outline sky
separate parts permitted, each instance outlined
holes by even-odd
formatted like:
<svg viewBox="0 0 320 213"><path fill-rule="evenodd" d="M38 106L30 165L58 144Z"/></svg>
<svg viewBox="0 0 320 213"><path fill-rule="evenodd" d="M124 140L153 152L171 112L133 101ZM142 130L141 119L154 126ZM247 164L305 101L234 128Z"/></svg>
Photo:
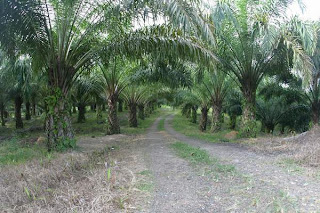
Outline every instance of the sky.
<svg viewBox="0 0 320 213"><path fill-rule="evenodd" d="M320 0L302 0L303 3L305 7L303 12L301 11L300 6L296 2L291 5L288 10L288 15L289 17L296 14L302 19L305 20L311 20L315 21L320 19Z"/></svg>

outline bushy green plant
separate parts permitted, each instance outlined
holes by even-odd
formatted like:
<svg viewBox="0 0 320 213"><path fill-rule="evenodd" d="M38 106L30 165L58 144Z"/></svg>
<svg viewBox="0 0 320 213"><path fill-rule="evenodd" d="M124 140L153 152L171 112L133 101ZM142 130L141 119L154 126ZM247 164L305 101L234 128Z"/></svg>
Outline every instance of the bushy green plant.
<svg viewBox="0 0 320 213"><path fill-rule="evenodd" d="M56 148L57 151L65 151L69 149L73 149L76 148L77 144L77 143L76 139L63 139L65 140L60 140L57 145Z"/></svg>
<svg viewBox="0 0 320 213"><path fill-rule="evenodd" d="M252 138L256 137L259 131L258 128L257 122L253 120L249 120L251 121L248 121L240 128L238 136L241 137L248 138Z"/></svg>

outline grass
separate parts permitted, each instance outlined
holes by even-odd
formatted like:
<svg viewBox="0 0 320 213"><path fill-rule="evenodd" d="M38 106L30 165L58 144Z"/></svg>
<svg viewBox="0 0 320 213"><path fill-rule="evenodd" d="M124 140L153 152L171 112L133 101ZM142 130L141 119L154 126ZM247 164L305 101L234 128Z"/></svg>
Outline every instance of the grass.
<svg viewBox="0 0 320 213"><path fill-rule="evenodd" d="M77 123L77 113L72 114L72 123L75 133L76 137L87 136L95 137L98 136L105 136L107 132L107 126L105 122L107 118L107 114L104 110L102 113L102 118L99 120L102 122L98 123L97 121L95 112L88 110L85 115L86 119L85 123ZM156 111L151 115L144 120L138 119L138 127L136 128L129 127L127 115L128 113L126 110L117 114L120 122L121 133L128 134L140 134L145 132L147 128L149 128L156 119L158 117L163 114L167 113L171 109L167 108L160 109ZM15 130L15 122L13 118L10 118L5 127L0 127L0 135L7 138L17 136L24 136L36 138L44 135L44 131L40 128L41 129L31 132L27 132L21 133L21 130ZM24 129L27 129L31 127L42 127L44 123L44 116L37 116L28 121L24 120Z"/></svg>
<svg viewBox="0 0 320 213"><path fill-rule="evenodd" d="M289 196L289 194L284 192L280 190L279 195L275 197L273 197L273 200L269 205L267 209L267 212L298 212L296 206L297 206L296 202L297 202L293 197Z"/></svg>
<svg viewBox="0 0 320 213"><path fill-rule="evenodd" d="M45 157L49 155L46 148L37 145L33 145L23 144L17 138L13 138L5 141L0 144L0 165L17 164L25 163L26 162L31 160L35 158L39 159Z"/></svg>
<svg viewBox="0 0 320 213"><path fill-rule="evenodd" d="M126 120L124 120L120 123L121 127L121 132L125 134L131 134L129 135L138 134L142 134L146 132L148 128L152 125L159 116L169 114L167 113L172 112L171 108L168 108L164 107L160 109L159 109L152 114L144 120L138 120L138 126L137 128L129 127L128 125L128 121ZM164 123L164 120L163 121Z"/></svg>
<svg viewBox="0 0 320 213"><path fill-rule="evenodd" d="M14 125L14 120L11 118L6 127L0 127L0 135L8 138L3 140L0 139L0 165L24 163L35 158L40 158L44 157L48 154L46 148L41 146L35 145L34 143L40 136L44 136L44 132L41 128L31 132L25 130L22 134L20 130L16 132ZM97 123L96 118L96 113L89 110L86 114L86 119L85 123L77 123L77 114L72 114L72 121L76 137L89 136L93 137L106 135L106 123ZM139 120L138 122L139 126L136 128L132 128L128 126L127 112L126 111L119 113L119 118L121 126L121 132L125 134L141 134L145 132L160 115L167 113L168 109L162 109L155 112L144 120ZM39 116L29 121L24 121L25 129L27 129L32 126L36 127L37 126L41 127L43 124L43 116ZM103 119L107 117L106 111L102 113Z"/></svg>
<svg viewBox="0 0 320 213"><path fill-rule="evenodd" d="M147 170L145 170L138 173L138 174L146 176L148 176L152 175L151 171Z"/></svg>
<svg viewBox="0 0 320 213"><path fill-rule="evenodd" d="M162 118L159 122L157 128L159 131L164 131L165 130L164 126L165 118Z"/></svg>
<svg viewBox="0 0 320 213"><path fill-rule="evenodd" d="M234 142L237 140L235 139L229 139L224 136L232 130L225 130L224 128L220 131L216 133L212 133L208 130L205 132L200 132L198 124L191 123L189 119L183 116L179 113L177 113L174 117L172 121L172 127L177 131L189 137L190 137L215 143L222 142ZM209 126L206 128L210 128Z"/></svg>
<svg viewBox="0 0 320 213"><path fill-rule="evenodd" d="M288 172L291 173L296 173L301 174L305 172L305 169L299 165L299 163L295 160L290 158L287 158L283 159L278 162L280 166Z"/></svg>
<svg viewBox="0 0 320 213"><path fill-rule="evenodd" d="M154 189L153 176L152 172L149 170L144 170L138 173L138 174L142 176L143 176L140 180L136 185L136 188L140 190L141 191L147 192L151 193Z"/></svg>
<svg viewBox="0 0 320 213"><path fill-rule="evenodd" d="M15 122L14 118L9 118L9 119L6 123L5 127L0 126L0 144L1 142L1 138L3 137L7 139L9 138L18 137L29 137L36 138L43 135L44 133L42 128L44 123L43 120L45 119L41 116L36 116L38 117L32 117L32 119L30 120L24 120L24 118L23 117L24 129L19 129L18 131L15 127ZM32 128L34 129L31 131L27 131L25 130Z"/></svg>
<svg viewBox="0 0 320 213"><path fill-rule="evenodd" d="M76 120L76 115L73 116L73 126L75 130L77 136L105 136L107 132L107 126L105 122L103 123L97 123L96 119L96 115L95 112L87 112L86 115L86 119L85 123L77 123ZM127 115L128 113L126 110L118 114L118 116L120 125L121 133L130 135L141 134L145 132L152 124L163 112L162 110L158 110L156 111L148 117L147 116L144 120L138 119L138 128L130 127L129 126ZM107 116L106 112L103 112L102 115L103 118L100 120L105 121L107 117Z"/></svg>
<svg viewBox="0 0 320 213"><path fill-rule="evenodd" d="M157 111L156 111L148 117L145 118L145 120L138 120L138 127L134 128L135 127L129 127L127 119L125 122L122 122L121 131L121 133L126 134L132 135L141 134L145 133L148 128L153 124L157 117L158 118L163 112L159 110Z"/></svg>
<svg viewBox="0 0 320 213"><path fill-rule="evenodd" d="M50 161L44 159L42 163L36 161L23 165L0 167L0 178L3 183L0 188L1 201L1 212L31 212L38 208L42 212L61 212L61 209L73 209L73 212L88 212L92 211L103 212L119 212L119 208L114 205L118 198L129 198L135 202L136 196L140 201L144 195L133 190L134 182L128 181L132 178L130 170L123 170L112 165L113 158L118 156L118 154L112 154L107 148L92 153L76 152L69 152L60 154L55 158ZM106 168L104 164L107 161L110 167L116 176L112 174L110 180L107 179ZM122 199L123 209L131 204ZM130 161L126 160L129 164L122 165L129 168Z"/></svg>
<svg viewBox="0 0 320 213"><path fill-rule="evenodd" d="M211 166L210 171L206 173L235 173L235 167L232 165L222 164L218 159L214 158L211 157L209 153L205 150L191 146L186 143L180 142L176 142L172 144L171 143L171 148L173 148L176 152L178 156L189 161L190 162L195 165L204 165Z"/></svg>
<svg viewBox="0 0 320 213"><path fill-rule="evenodd" d="M152 192L150 191L152 191L154 187L152 183L141 183L137 185L137 188L142 191Z"/></svg>
<svg viewBox="0 0 320 213"><path fill-rule="evenodd" d="M73 126L76 136L105 136L107 131L106 125L105 122L101 123L98 123L96 117L96 113L91 111L89 111L85 114L86 120L84 123L77 123L77 114L73 114L72 116ZM102 117L101 121L105 121L105 120L107 116L106 112L102 112ZM121 113L120 116L122 115Z"/></svg>
<svg viewBox="0 0 320 213"><path fill-rule="evenodd" d="M171 146L181 158L185 159L193 163L198 164L211 164L212 162L212 160L210 158L210 156L206 151L199 148L195 148L185 143L181 142L175 142L177 143L173 143Z"/></svg>

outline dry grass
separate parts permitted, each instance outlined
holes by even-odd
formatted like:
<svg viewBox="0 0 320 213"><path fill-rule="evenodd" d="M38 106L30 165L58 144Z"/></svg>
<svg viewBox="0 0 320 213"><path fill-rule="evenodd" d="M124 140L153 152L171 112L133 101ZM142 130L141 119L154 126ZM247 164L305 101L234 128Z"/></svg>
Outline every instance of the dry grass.
<svg viewBox="0 0 320 213"><path fill-rule="evenodd" d="M6 166L0 168L0 212L116 212L123 211L127 212L136 211L145 195L134 187L140 179L135 174L145 168L134 167L135 161L126 151L103 149L105 150L88 153L73 152L60 154L54 159L49 159L35 160L24 165ZM111 175L108 179L108 171L110 167ZM133 168L138 171L132 171L126 168ZM105 162L109 163L107 170ZM123 157L118 158L120 152Z"/></svg>
<svg viewBox="0 0 320 213"><path fill-rule="evenodd" d="M320 128L314 128L306 134L301 136L300 138L294 139L292 141L293 145L296 149L296 153L294 153L294 157L295 159L303 164L311 166L316 167L320 166Z"/></svg>
<svg viewBox="0 0 320 213"><path fill-rule="evenodd" d="M318 127L309 131L298 135L285 138L281 137L264 137L253 139L249 139L243 142L246 144L250 145L251 148L258 151L266 152L272 154L283 154L293 159L298 163L307 166L317 167L320 166L320 128Z"/></svg>

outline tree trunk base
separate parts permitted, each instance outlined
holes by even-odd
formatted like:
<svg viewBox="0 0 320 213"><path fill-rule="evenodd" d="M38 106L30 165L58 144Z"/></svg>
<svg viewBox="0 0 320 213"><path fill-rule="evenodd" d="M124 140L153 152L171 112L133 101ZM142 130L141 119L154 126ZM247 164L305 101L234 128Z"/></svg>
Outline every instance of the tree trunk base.
<svg viewBox="0 0 320 213"><path fill-rule="evenodd" d="M221 116L222 109L222 105L216 104L214 106L213 104L212 111L212 117L211 132L213 133L217 132L221 130L222 122L221 123L222 119L221 118L222 114Z"/></svg>
<svg viewBox="0 0 320 213"><path fill-rule="evenodd" d="M207 131L206 130L207 126L208 114L208 109L207 107L203 107L201 110L201 119L199 123L199 128L201 132Z"/></svg>
<svg viewBox="0 0 320 213"><path fill-rule="evenodd" d="M132 127L136 127L138 126L137 117L137 108L136 104L130 104L129 107L129 126Z"/></svg>
<svg viewBox="0 0 320 213"><path fill-rule="evenodd" d="M78 104L78 117L77 122L80 123L84 123L86 119L85 117L86 109L85 107L87 107L83 104Z"/></svg>
<svg viewBox="0 0 320 213"><path fill-rule="evenodd" d="M15 98L15 117L16 125L16 129L22 129L23 127L23 122L21 114L21 111L23 100L21 96L19 96Z"/></svg>
<svg viewBox="0 0 320 213"><path fill-rule="evenodd" d="M115 97L110 97L108 101L108 123L107 134L111 135L114 134L120 134L120 127L118 118L117 113L117 98Z"/></svg>
<svg viewBox="0 0 320 213"><path fill-rule="evenodd" d="M46 116L45 125L47 137L47 147L49 152L53 150L62 150L75 147L75 142L71 119L69 112L70 109L68 107L67 100L61 93L57 92L53 92L53 95L46 98L46 105L47 107L46 112Z"/></svg>

